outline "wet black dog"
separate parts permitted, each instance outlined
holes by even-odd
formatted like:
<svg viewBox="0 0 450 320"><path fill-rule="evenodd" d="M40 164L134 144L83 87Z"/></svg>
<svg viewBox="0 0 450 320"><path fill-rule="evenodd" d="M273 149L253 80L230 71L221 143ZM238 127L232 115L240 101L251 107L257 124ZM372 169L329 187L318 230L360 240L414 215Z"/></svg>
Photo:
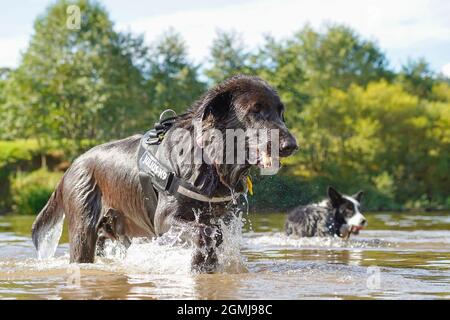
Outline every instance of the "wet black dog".
<svg viewBox="0 0 450 320"><path fill-rule="evenodd" d="M70 261L84 263L93 262L99 230L109 239L160 236L173 227L191 231L187 237L195 243L197 249L192 262L193 269L202 272L214 272L217 260L215 248L220 244L219 221L225 218L230 211L231 202L208 203L189 198L179 198L162 191L153 200L154 210L147 210L141 185L138 177L137 156L141 135L97 146L79 157L66 172L47 204L37 217L32 230L33 241L41 257L54 255L64 215L68 217L70 244ZM284 106L277 94L266 82L256 77L236 76L210 90L183 115L178 117L175 124L166 134L155 156L161 162L166 163L177 176L195 187L207 197L227 197L232 192L240 192L244 190L243 182L253 164L264 167L272 162L272 155L259 153L256 163L249 162L230 164L217 161L214 154L209 154L214 162L188 163L173 151L182 143L173 133L178 129L182 129L194 135L193 121L202 121L202 130L215 129L224 134L227 129L260 129L279 130L279 157L290 156L297 148L296 140L287 129L283 118ZM272 150L268 146L275 141L267 140L267 150ZM115 235L113 230L120 230L120 234ZM107 216L113 208L113 216Z"/></svg>
<svg viewBox="0 0 450 320"><path fill-rule="evenodd" d="M321 202L321 203L304 206L300 206L294 209L289 214L285 226L286 235L295 235L301 237L311 237L338 236L346 239L352 234L358 234L361 229L367 225L366 218L360 213L360 204L363 192L361 191L352 196L347 196L341 194L333 188L329 186L328 191L328 199Z"/></svg>

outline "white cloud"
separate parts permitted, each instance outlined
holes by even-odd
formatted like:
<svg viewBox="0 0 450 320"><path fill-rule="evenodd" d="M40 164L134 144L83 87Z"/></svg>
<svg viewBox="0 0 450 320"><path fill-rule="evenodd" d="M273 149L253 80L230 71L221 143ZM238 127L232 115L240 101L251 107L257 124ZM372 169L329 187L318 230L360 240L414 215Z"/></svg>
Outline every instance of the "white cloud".
<svg viewBox="0 0 450 320"><path fill-rule="evenodd" d="M445 64L442 68L442 70L441 70L444 75L448 78L450 78L450 63Z"/></svg>
<svg viewBox="0 0 450 320"><path fill-rule="evenodd" d="M255 46L261 41L263 33L270 33L278 38L288 36L308 22L317 28L327 22L335 22L344 23L353 27L365 36L378 40L382 48L398 50L411 48L426 42L449 42L450 27L447 14L450 10L450 5L448 1L438 0L431 1L415 0L371 0L367 1L351 0L340 1L330 0L325 0L313 2L304 0L300 1L290 0L262 0L214 8L190 10L140 19L128 24L119 24L119 28L145 33L147 41L152 41L165 30L171 27L181 32L189 46L191 55L199 60L207 55L209 47L217 29L229 30L234 29L243 33L246 43L251 46Z"/></svg>
<svg viewBox="0 0 450 320"><path fill-rule="evenodd" d="M26 49L28 42L29 38L26 36L20 36L16 37L6 37L0 38L0 67L16 67L19 63L20 57L20 53Z"/></svg>
<svg viewBox="0 0 450 320"><path fill-rule="evenodd" d="M171 27L181 32L189 47L189 53L198 62L202 62L208 53L217 29L228 30L233 29L243 33L244 40L248 46L255 47L261 42L263 33L269 33L278 38L287 37L307 23L319 27L328 22L344 23L354 28L364 36L377 40L382 48L392 55L394 64L406 61L409 56L422 55L426 58L430 58L433 65L438 68L450 59L442 48L450 48L450 25L448 17L450 10L450 0L339 0L320 0L316 1L304 0L242 0L242 3L225 5L210 5L204 8L180 9L167 14L157 14L151 7L159 5L155 2L134 2L134 8L139 7L140 17L149 12L146 17L130 21L130 16L136 15L134 10L124 12L123 3L108 2L107 7L113 14L119 29L145 33L147 42L151 42L164 31ZM27 46L28 36L21 31L17 36L12 32L0 38L0 66L17 66L21 53ZM32 26L26 28L31 35ZM175 2L172 7L177 7Z"/></svg>

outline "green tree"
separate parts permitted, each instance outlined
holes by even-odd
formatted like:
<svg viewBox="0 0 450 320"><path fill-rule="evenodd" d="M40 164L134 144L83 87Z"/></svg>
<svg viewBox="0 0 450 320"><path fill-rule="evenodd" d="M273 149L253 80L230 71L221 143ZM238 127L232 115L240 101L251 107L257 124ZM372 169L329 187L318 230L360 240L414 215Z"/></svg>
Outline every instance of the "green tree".
<svg viewBox="0 0 450 320"><path fill-rule="evenodd" d="M223 31L217 31L216 37L213 41L211 48L209 63L209 67L205 71L205 75L214 83L218 83L237 74L248 74L253 73L250 64L251 53L246 49L241 35L234 31L227 32Z"/></svg>
<svg viewBox="0 0 450 320"><path fill-rule="evenodd" d="M5 95L4 91L5 89L6 81L10 73L10 69L6 68L0 68L0 114L2 114L2 105L4 105L6 101L5 99ZM6 120L3 114L0 118L0 139L3 139L7 138L7 133L8 133L6 129Z"/></svg>
<svg viewBox="0 0 450 320"><path fill-rule="evenodd" d="M299 116L302 109L310 100L311 94L307 92L305 85L306 77L304 69L299 58L299 54L295 47L286 41L278 41L267 35L263 44L255 54L251 58L253 68L259 76L265 79L273 86L277 89L283 102L286 106L286 118L290 126L296 128L301 120Z"/></svg>
<svg viewBox="0 0 450 320"><path fill-rule="evenodd" d="M431 90L432 100L444 102L450 102L450 83L446 82L436 82L433 86Z"/></svg>
<svg viewBox="0 0 450 320"><path fill-rule="evenodd" d="M400 84L389 84L385 80L368 84L366 88L354 84L346 91L334 89L314 100L302 113L303 122L299 141L303 149L297 156L291 173L313 180L318 178L344 189L352 189L356 185L360 187L366 186L371 190L372 196L378 195L381 202L377 204L381 207L394 204L408 204L414 207L414 201L419 202L421 206L443 203L449 192L447 171L450 161L449 143L450 139L449 124L450 103L441 102L428 102L408 93Z"/></svg>
<svg viewBox="0 0 450 320"><path fill-rule="evenodd" d="M354 31L348 27L340 25L327 26L323 32L318 32L307 25L291 37L280 41L268 36L263 45L251 60L254 61L253 67L259 75L265 78L278 89L283 100L288 106L288 117L292 122L299 123L298 128L302 120L299 114L306 106L332 88L346 90L353 84L364 86L371 81L383 78L391 79L392 75L387 66L388 62L384 55L374 42L363 39Z"/></svg>
<svg viewBox="0 0 450 320"><path fill-rule="evenodd" d="M135 124L129 119L135 119L140 109L146 106L146 97L143 80L139 68L135 63L145 52L142 42L129 36L116 33L105 9L95 2L84 0L72 2L61 0L49 7L44 14L37 18L34 25L34 33L20 65L12 74L5 88L7 99L2 112L8 114L9 126L16 136L37 138L44 149L51 140L59 141L64 149L71 154L78 154L83 147L83 141L101 141L122 136L128 133ZM73 4L77 6L82 14L80 28L69 28L67 23L70 12L67 7Z"/></svg>
<svg viewBox="0 0 450 320"><path fill-rule="evenodd" d="M422 178L426 187L426 199L435 207L445 205L450 206L450 178L448 174L450 171L450 85L446 82L441 82L435 84L432 88L432 94L434 101L426 101L424 107L427 113L427 120L424 134L427 139L420 144L428 146L427 158L424 162L425 169Z"/></svg>
<svg viewBox="0 0 450 320"><path fill-rule="evenodd" d="M154 120L163 109L170 108L179 113L183 111L201 95L205 89L205 84L198 79L198 71L199 67L190 62L188 58L186 46L180 35L172 30L168 30L155 43L151 45L149 52L148 70L144 73L147 80L146 86L150 95L150 102L153 112L151 120Z"/></svg>
<svg viewBox="0 0 450 320"><path fill-rule="evenodd" d="M388 63L385 56L373 41L363 39L356 32L350 28L342 25L332 25L327 27L325 33L319 33L307 26L296 34L293 39L291 45L298 48L299 58L303 64L303 68L308 76L308 80L313 87L324 88L332 88L346 89L352 84L356 84L364 86L370 82L385 77L390 77L390 73L387 68Z"/></svg>
<svg viewBox="0 0 450 320"><path fill-rule="evenodd" d="M417 60L410 60L403 66L398 78L400 82L409 93L419 96L421 98L429 98L431 94L433 86L436 82L434 77L436 76L429 66L428 62L422 58Z"/></svg>

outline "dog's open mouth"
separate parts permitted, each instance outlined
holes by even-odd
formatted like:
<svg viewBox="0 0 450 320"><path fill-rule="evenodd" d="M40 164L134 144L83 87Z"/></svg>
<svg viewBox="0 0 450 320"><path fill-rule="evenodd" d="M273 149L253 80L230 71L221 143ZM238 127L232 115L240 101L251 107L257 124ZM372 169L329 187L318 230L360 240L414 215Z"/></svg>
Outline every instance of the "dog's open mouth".
<svg viewBox="0 0 450 320"><path fill-rule="evenodd" d="M276 158L271 155L268 152L264 151L260 151L262 152L258 152L258 157L256 163L257 166L263 169L272 168L276 163Z"/></svg>
<svg viewBox="0 0 450 320"><path fill-rule="evenodd" d="M357 235L358 235L360 231L365 227L362 226L351 226L350 233Z"/></svg>
<svg viewBox="0 0 450 320"><path fill-rule="evenodd" d="M268 154L269 153L263 151L259 153L259 156L257 160L257 165L261 168L269 168L273 166L273 160L272 156Z"/></svg>
<svg viewBox="0 0 450 320"><path fill-rule="evenodd" d="M347 229L342 236L345 240L347 240L349 239L351 235L358 235L360 231L365 227L361 226L355 225L350 225Z"/></svg>

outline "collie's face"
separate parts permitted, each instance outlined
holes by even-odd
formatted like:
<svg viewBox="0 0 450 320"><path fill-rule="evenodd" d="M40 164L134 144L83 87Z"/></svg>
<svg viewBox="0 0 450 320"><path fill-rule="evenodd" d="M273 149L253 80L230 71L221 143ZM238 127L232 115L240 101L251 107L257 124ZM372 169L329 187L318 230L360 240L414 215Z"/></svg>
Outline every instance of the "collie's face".
<svg viewBox="0 0 450 320"><path fill-rule="evenodd" d="M350 196L343 195L338 192L334 188L330 187L328 190L328 194L333 207L337 209L338 218L343 222L343 226L341 229L341 235L344 236L349 233L354 234L358 234L360 230L367 226L367 221L365 217L361 212L361 199L364 192L361 191L354 195Z"/></svg>
<svg viewBox="0 0 450 320"><path fill-rule="evenodd" d="M360 211L360 201L357 200L356 197L344 196L343 197L344 202L341 208L344 219L349 227L351 233L358 234L360 230L364 228L367 224L367 221L363 214Z"/></svg>

